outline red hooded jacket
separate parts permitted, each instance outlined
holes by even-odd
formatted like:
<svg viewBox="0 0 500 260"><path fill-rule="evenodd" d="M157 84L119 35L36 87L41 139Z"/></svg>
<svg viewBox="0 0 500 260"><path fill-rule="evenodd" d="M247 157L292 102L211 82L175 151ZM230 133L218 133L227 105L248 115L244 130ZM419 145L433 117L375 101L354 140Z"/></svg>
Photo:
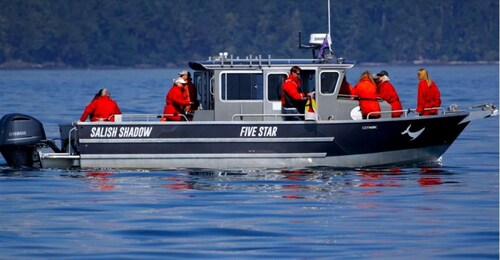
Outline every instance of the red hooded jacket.
<svg viewBox="0 0 500 260"><path fill-rule="evenodd" d="M399 99L399 97L395 89L392 84L388 81L378 82L379 94L379 96L384 100L388 102L391 106L391 110L395 111L396 110L402 110L402 105ZM403 113L404 112L392 112L392 117L400 117Z"/></svg>
<svg viewBox="0 0 500 260"><path fill-rule="evenodd" d="M116 114L122 114L116 102L108 96L102 96L95 99L89 104L86 107L80 119L80 121L84 122L90 114L91 116L90 121L114 121L114 117L109 116Z"/></svg>
<svg viewBox="0 0 500 260"><path fill-rule="evenodd" d="M440 92L436 84L432 80L430 85L430 87L424 79L419 82L418 89L417 107L416 111L421 115L434 115L438 114L438 109L426 110L424 109L427 108L440 107L441 105Z"/></svg>
<svg viewBox="0 0 500 260"><path fill-rule="evenodd" d="M346 95L352 95L353 90L351 85L344 79L341 84L340 91L339 89L339 94Z"/></svg>
<svg viewBox="0 0 500 260"><path fill-rule="evenodd" d="M175 83L170 89L166 97L166 104L163 114L171 114L171 116L166 116L166 119L170 121L182 121L183 117L179 115L184 113L185 106L190 104L190 101L186 97L183 92L183 87L179 87Z"/></svg>
<svg viewBox="0 0 500 260"><path fill-rule="evenodd" d="M374 112L380 112L381 110L379 104L377 100L377 87L373 81L369 78L365 77L358 82L353 90L353 95L357 95L359 99L359 103L362 115L365 119L369 113ZM372 113L369 118L378 118L382 115L379 113Z"/></svg>

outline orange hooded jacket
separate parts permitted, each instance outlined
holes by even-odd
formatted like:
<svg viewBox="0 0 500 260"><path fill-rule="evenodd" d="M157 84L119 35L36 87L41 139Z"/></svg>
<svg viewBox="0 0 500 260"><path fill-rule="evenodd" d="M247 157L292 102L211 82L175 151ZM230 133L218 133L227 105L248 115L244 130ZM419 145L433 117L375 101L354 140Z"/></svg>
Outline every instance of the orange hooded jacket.
<svg viewBox="0 0 500 260"><path fill-rule="evenodd" d="M365 77L358 82L353 90L353 95L357 95L359 99L359 103L361 111L363 118L366 118L369 113L374 112L380 112L381 110L379 104L377 100L377 87L373 81L369 78ZM372 113L369 118L378 118L382 115L379 113Z"/></svg>

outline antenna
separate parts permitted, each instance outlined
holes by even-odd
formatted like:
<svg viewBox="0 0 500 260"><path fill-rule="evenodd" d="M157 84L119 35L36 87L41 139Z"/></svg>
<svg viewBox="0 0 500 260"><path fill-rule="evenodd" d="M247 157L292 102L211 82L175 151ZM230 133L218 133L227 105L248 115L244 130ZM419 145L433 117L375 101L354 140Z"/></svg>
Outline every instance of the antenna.
<svg viewBox="0 0 500 260"><path fill-rule="evenodd" d="M333 38L331 36L331 21L330 4L330 0L328 0L328 36L331 38L329 39ZM330 40L329 45L330 45L329 47L331 51L332 49L332 43Z"/></svg>

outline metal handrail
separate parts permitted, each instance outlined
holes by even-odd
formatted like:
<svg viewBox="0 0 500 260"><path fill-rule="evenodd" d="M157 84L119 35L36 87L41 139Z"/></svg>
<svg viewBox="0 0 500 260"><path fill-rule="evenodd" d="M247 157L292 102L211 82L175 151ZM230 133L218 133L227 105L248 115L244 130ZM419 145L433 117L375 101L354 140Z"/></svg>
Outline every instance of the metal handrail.
<svg viewBox="0 0 500 260"><path fill-rule="evenodd" d="M442 114L446 114L446 110L442 107L433 107L431 108L424 108L424 110L436 110L434 109L442 111Z"/></svg>
<svg viewBox="0 0 500 260"><path fill-rule="evenodd" d="M122 114L122 119L125 118L127 118L126 122L127 121L134 121L134 118L137 122L138 120L135 118L145 118L145 121L149 122L150 121L155 121L156 119L160 119L167 116L180 116L186 121L188 121L186 115L182 114Z"/></svg>
<svg viewBox="0 0 500 260"><path fill-rule="evenodd" d="M172 114L118 114L122 116L122 120L131 122L134 121L139 121L135 118L145 118L145 121L148 122L161 118L168 116L181 116L185 121L189 121L185 114L176 114L178 115ZM273 117L278 122L278 118L285 117L305 116L305 114L247 114L239 113L232 116L231 121L235 121L236 117L262 117L260 118ZM368 119L375 114L381 114L379 115L386 114L396 112L403 112L405 117L407 117L409 113L415 113L417 109L408 109L404 110L396 110L382 111L372 112L368 113L367 118ZM437 109L443 112L441 113L446 115L446 110L442 107L435 107L431 108L426 108L423 110L430 110ZM116 114L112 114L109 118L116 115Z"/></svg>
<svg viewBox="0 0 500 260"><path fill-rule="evenodd" d="M231 121L235 121L235 118L240 117L263 117L261 118L270 117L274 117L275 120L278 121L278 118L281 117L295 117L300 116L305 117L305 114L234 114L231 119Z"/></svg>
<svg viewBox="0 0 500 260"><path fill-rule="evenodd" d="M276 121L277 120L279 115L280 116L284 114L234 114L231 119L231 121L235 121L235 118L240 117L263 117L261 118L270 117L274 117ZM302 116L305 114L286 114L289 116Z"/></svg>
<svg viewBox="0 0 500 260"><path fill-rule="evenodd" d="M68 133L68 154L72 155L70 154L72 154L71 150L72 144L72 140L71 136L72 132L77 130L77 127L73 127L73 129L72 127Z"/></svg>
<svg viewBox="0 0 500 260"><path fill-rule="evenodd" d="M318 61L317 59L272 59L270 54L267 57L267 59L262 57L262 55L255 55L257 56L249 55L245 58L241 58L237 57L236 60L233 55L230 55L228 59L227 54L225 55L220 55L214 59L209 58L208 60L202 62L202 64L207 65L214 65L224 67L224 65L228 65L231 67L248 67L252 68L253 66L260 67L264 65L270 67L274 64L278 63L278 65L285 64L295 64L303 62L306 63L314 63ZM355 63L345 62L343 63L336 63L332 65L344 67L352 67Z"/></svg>
<svg viewBox="0 0 500 260"><path fill-rule="evenodd" d="M369 119L371 115L376 114L380 114L380 115L384 114L388 114L390 113L392 114L394 112L403 112L405 117L407 117L408 113L412 112L416 109L411 110L413 109L409 109L405 110L396 110L382 111L372 112L368 113L367 118Z"/></svg>
<svg viewBox="0 0 500 260"><path fill-rule="evenodd" d="M371 115L378 114L383 115L381 114L386 114L396 112L402 112L404 113L404 117L407 117L409 112L414 113L416 113L416 109L408 109L404 110L398 110L380 111L372 112L368 113L367 118L368 119L369 119ZM426 108L423 110L432 110L436 109L442 111L442 114L446 114L446 110L444 108L440 107L434 107L432 108Z"/></svg>
<svg viewBox="0 0 500 260"><path fill-rule="evenodd" d="M117 115L121 115L122 117L122 121L126 121L130 122L135 121L144 121L148 122L152 121L156 121L156 119L159 119L163 117L170 116L180 116L187 121L188 120L185 114L180 114L133 114L114 114L109 117L110 118ZM136 118L143 118L146 120L139 120Z"/></svg>

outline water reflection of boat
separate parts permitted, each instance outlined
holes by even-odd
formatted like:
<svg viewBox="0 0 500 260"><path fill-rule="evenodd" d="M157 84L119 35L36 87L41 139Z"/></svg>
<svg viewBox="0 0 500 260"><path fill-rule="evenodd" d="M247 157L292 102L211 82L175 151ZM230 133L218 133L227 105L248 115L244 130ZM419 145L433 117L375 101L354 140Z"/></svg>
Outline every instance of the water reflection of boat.
<svg viewBox="0 0 500 260"><path fill-rule="evenodd" d="M15 167L68 168L212 168L216 169L241 168L301 168L322 166L333 167L369 167L404 166L434 164L455 140L471 120L496 115L497 111L494 105L482 105L466 111L454 105L447 109L440 108L440 115L420 117L406 109L402 118L391 118L390 104L380 100L382 118L374 120L358 120L355 111L359 110L358 101L355 96L344 95L339 93L342 80L354 64L341 58L334 59L328 47L323 50L324 55L310 59L278 59L255 57L239 58L222 52L219 57L205 61L188 63L194 73L194 82L198 89L201 108L195 112L193 121L181 122L161 122L158 115L123 115L114 122L76 122L60 125L61 143L59 147L52 141L47 140L42 124L36 119L28 115L12 114L5 115L0 122L0 150L9 165ZM286 115L281 113L281 86L293 64L301 67L302 86L305 92L315 91L317 108L314 121L284 121ZM308 46L314 53L325 46L313 35Z"/></svg>

